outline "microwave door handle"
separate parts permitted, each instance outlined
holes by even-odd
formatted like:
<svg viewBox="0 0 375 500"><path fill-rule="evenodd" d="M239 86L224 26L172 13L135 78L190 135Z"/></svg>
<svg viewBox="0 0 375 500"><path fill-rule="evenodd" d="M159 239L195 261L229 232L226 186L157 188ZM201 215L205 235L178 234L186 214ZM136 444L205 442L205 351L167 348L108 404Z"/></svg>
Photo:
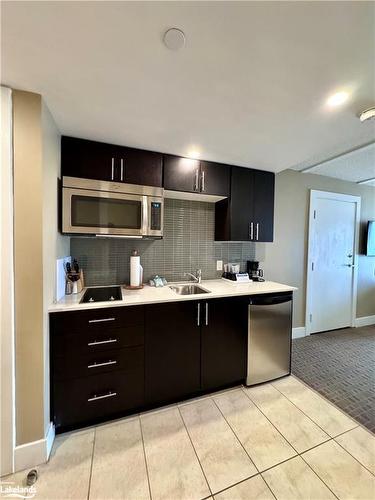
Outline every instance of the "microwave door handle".
<svg viewBox="0 0 375 500"><path fill-rule="evenodd" d="M142 229L142 235L145 236L149 234L149 208L148 197L146 196L142 196L142 226L141 231Z"/></svg>

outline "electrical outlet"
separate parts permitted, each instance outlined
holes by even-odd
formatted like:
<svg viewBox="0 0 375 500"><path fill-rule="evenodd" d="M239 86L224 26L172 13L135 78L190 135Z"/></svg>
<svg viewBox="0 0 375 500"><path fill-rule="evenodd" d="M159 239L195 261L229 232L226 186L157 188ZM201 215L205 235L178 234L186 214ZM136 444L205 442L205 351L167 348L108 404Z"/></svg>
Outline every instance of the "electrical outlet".
<svg viewBox="0 0 375 500"><path fill-rule="evenodd" d="M221 260L217 260L216 263L216 270L218 271L222 271L223 269L223 261Z"/></svg>

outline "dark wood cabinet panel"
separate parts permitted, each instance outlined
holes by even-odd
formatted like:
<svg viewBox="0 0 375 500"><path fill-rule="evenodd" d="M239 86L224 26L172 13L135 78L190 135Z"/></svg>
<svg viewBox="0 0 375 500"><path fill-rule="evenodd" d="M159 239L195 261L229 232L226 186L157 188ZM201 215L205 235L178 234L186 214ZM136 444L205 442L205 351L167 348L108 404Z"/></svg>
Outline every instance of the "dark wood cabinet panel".
<svg viewBox="0 0 375 500"><path fill-rule="evenodd" d="M266 242L273 241L274 195L274 182L275 176L273 173L238 167L232 167L231 178L231 190L229 198L216 203L215 208L215 240L220 241L253 241Z"/></svg>
<svg viewBox="0 0 375 500"><path fill-rule="evenodd" d="M61 141L61 170L62 176L67 176L108 181L114 180L114 175L116 150L115 146L95 141L90 141L72 137L62 136Z"/></svg>
<svg viewBox="0 0 375 500"><path fill-rule="evenodd" d="M248 297L215 299L202 303L202 339L201 368L202 390L211 390L245 380L246 374L247 348L247 325Z"/></svg>
<svg viewBox="0 0 375 500"><path fill-rule="evenodd" d="M200 390L200 328L197 317L199 305L196 301L185 301L165 304L150 305L146 307L145 320L145 391L147 404L163 403L190 395Z"/></svg>
<svg viewBox="0 0 375 500"><path fill-rule="evenodd" d="M228 165L205 161L201 161L192 159L169 155L164 155L164 188L168 190L196 193L221 196L229 196L230 184L230 175L231 167Z"/></svg>
<svg viewBox="0 0 375 500"><path fill-rule="evenodd" d="M200 164L199 160L189 159L171 155L164 155L164 180L163 184L165 189L168 190L188 192L199 192L200 180Z"/></svg>
<svg viewBox="0 0 375 500"><path fill-rule="evenodd" d="M68 381L54 381L52 399L53 405L52 416L57 432L100 421L115 417L140 407L144 404L144 370L137 369L107 373L80 378Z"/></svg>
<svg viewBox="0 0 375 500"><path fill-rule="evenodd" d="M124 147L117 147L116 150L116 175L120 177L120 181L131 184L146 185L158 187L162 187L162 155L154 152Z"/></svg>
<svg viewBox="0 0 375 500"><path fill-rule="evenodd" d="M201 184L200 188L202 193L212 195L223 196L228 197L230 193L230 177L231 167L228 165L204 161L200 161L200 165L201 175L200 173Z"/></svg>
<svg viewBox="0 0 375 500"><path fill-rule="evenodd" d="M254 197L253 218L255 226L254 231L254 235L257 241L266 242L273 242L274 212L274 194L275 174L270 172L260 171L254 171Z"/></svg>
<svg viewBox="0 0 375 500"><path fill-rule="evenodd" d="M159 153L82 139L63 136L61 140L61 168L63 176L67 176L144 185L162 187L162 154Z"/></svg>

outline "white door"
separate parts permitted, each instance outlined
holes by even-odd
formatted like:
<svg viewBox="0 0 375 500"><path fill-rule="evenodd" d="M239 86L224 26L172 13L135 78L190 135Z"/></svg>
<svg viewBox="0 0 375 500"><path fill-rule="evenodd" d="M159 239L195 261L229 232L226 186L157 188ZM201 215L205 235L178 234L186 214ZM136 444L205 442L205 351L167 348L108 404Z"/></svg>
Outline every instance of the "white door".
<svg viewBox="0 0 375 500"><path fill-rule="evenodd" d="M312 191L310 203L309 250L308 265L307 308L306 329L308 333L313 333L353 326L355 314L356 288L356 238L360 209L360 198L358 197L318 191Z"/></svg>

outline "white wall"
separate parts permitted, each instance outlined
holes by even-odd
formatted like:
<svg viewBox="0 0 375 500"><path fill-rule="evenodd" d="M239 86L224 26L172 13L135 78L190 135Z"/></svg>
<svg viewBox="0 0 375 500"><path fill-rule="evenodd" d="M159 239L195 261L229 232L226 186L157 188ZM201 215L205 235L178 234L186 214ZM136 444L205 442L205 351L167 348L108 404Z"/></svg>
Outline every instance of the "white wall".
<svg viewBox="0 0 375 500"><path fill-rule="evenodd" d="M0 193L1 199L0 208L1 212L0 241L0 273L1 295L0 308L1 330L0 375L1 379L0 406L0 476L13 472L13 451L15 438L14 425L14 278L13 255L13 176L12 153L12 103L11 90L1 86L1 158L0 181L1 188Z"/></svg>
<svg viewBox="0 0 375 500"><path fill-rule="evenodd" d="M50 396L49 373L49 332L48 309L55 299L56 287L56 259L69 255L70 247L70 239L60 234L58 230L58 197L60 173L60 167L61 135L48 108L42 99L42 151L43 173L43 313L44 343L44 375L45 379L44 388L44 426L46 435L50 422Z"/></svg>
<svg viewBox="0 0 375 500"><path fill-rule="evenodd" d="M291 170L286 170L276 175L275 192L275 218L274 243L256 244L256 255L265 271L265 275L267 279L299 287L295 293L293 327L305 327L306 273L308 230L309 194L312 189L355 195L361 197L361 220L359 250L357 313L357 318L375 315L375 257L368 257L362 254L363 238L367 221L375 218L375 188L324 176L312 174L305 174Z"/></svg>

